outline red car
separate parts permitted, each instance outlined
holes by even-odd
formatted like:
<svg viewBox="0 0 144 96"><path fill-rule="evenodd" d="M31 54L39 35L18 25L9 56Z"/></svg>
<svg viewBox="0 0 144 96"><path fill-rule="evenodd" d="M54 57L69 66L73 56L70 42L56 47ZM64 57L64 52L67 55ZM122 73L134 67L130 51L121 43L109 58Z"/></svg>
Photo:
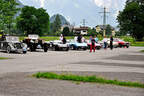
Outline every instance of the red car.
<svg viewBox="0 0 144 96"><path fill-rule="evenodd" d="M114 39L115 42L118 42L118 47L122 48L123 47L129 48L130 44L129 42L126 42L120 39Z"/></svg>

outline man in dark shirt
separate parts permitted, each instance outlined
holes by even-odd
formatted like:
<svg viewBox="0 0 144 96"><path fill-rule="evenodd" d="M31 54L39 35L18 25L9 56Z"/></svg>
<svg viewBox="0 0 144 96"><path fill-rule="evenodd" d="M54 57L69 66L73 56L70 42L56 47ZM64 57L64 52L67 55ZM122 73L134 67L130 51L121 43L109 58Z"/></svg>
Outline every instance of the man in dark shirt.
<svg viewBox="0 0 144 96"><path fill-rule="evenodd" d="M113 47L113 37L111 35L110 40L110 48L112 51Z"/></svg>
<svg viewBox="0 0 144 96"><path fill-rule="evenodd" d="M94 37L92 37L91 42L90 48L90 52L92 52L92 49L95 53L95 41Z"/></svg>

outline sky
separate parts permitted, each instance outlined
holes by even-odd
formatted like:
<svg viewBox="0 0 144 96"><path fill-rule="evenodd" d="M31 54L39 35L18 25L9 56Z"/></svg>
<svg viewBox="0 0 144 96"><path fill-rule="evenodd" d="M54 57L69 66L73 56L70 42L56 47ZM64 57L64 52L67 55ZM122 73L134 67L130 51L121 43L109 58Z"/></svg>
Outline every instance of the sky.
<svg viewBox="0 0 144 96"><path fill-rule="evenodd" d="M86 25L88 26L95 27L97 25L102 25L103 23L103 14L98 12L103 12L104 5L107 9L107 12L111 12L107 14L106 20L106 24L109 24L115 27L116 27L118 23L117 22L116 18L118 14L119 11L122 11L125 5L126 0L19 0L25 5L33 6L37 8L42 8L46 9L46 10L50 16L51 16L55 14L60 14L64 16L71 24L76 24L74 25L78 26L82 25L82 20L85 19L86 19Z"/></svg>

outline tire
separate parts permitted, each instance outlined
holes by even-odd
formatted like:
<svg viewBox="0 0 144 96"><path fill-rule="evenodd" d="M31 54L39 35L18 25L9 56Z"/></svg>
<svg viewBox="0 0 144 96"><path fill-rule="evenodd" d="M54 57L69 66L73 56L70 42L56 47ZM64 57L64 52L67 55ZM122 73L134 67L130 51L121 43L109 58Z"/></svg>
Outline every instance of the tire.
<svg viewBox="0 0 144 96"><path fill-rule="evenodd" d="M23 54L26 54L27 52L28 51L23 51Z"/></svg>
<svg viewBox="0 0 144 96"><path fill-rule="evenodd" d="M88 49L87 48L83 48L84 51Z"/></svg>
<svg viewBox="0 0 144 96"><path fill-rule="evenodd" d="M121 49L123 47L120 43L119 46Z"/></svg>
<svg viewBox="0 0 144 96"><path fill-rule="evenodd" d="M59 51L59 47L57 46L56 45L54 49L56 50L54 51Z"/></svg>
<svg viewBox="0 0 144 96"><path fill-rule="evenodd" d="M31 52L36 51L35 47L32 45L31 44L30 49Z"/></svg>
<svg viewBox="0 0 144 96"><path fill-rule="evenodd" d="M11 52L11 50L10 46L7 46L7 51L6 49L7 53L9 53Z"/></svg>
<svg viewBox="0 0 144 96"><path fill-rule="evenodd" d="M44 52L47 52L48 50L48 48L44 48Z"/></svg>
<svg viewBox="0 0 144 96"><path fill-rule="evenodd" d="M69 48L67 48L66 51L69 51Z"/></svg>
<svg viewBox="0 0 144 96"><path fill-rule="evenodd" d="M125 46L128 48L129 48L129 45Z"/></svg>
<svg viewBox="0 0 144 96"><path fill-rule="evenodd" d="M100 47L96 47L97 50L100 50Z"/></svg>
<svg viewBox="0 0 144 96"><path fill-rule="evenodd" d="M76 50L76 47L73 45L71 46L72 50Z"/></svg>
<svg viewBox="0 0 144 96"><path fill-rule="evenodd" d="M44 45L44 52L47 52L48 51L48 47L45 43Z"/></svg>

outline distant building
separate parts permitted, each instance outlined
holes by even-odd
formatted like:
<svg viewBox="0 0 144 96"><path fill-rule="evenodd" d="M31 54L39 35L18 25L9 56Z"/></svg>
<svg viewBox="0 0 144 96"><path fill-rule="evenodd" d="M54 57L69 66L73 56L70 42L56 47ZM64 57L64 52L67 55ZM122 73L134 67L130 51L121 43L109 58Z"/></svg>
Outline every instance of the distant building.
<svg viewBox="0 0 144 96"><path fill-rule="evenodd" d="M64 24L66 25L61 26L61 30L62 32L64 28L67 27L68 27L71 32L74 27L72 25L68 25Z"/></svg>
<svg viewBox="0 0 144 96"><path fill-rule="evenodd" d="M74 35L75 34L87 35L88 33L88 27L80 27L82 26L73 28Z"/></svg>
<svg viewBox="0 0 144 96"><path fill-rule="evenodd" d="M102 25L97 25L95 28L97 33L99 33L99 32L104 30L105 28L106 30L106 27ZM112 34L112 36L115 36L116 32L114 27L111 26Z"/></svg>
<svg viewBox="0 0 144 96"><path fill-rule="evenodd" d="M95 28L97 33L98 32L99 34L99 32L104 30L104 26L102 25L97 25Z"/></svg>

